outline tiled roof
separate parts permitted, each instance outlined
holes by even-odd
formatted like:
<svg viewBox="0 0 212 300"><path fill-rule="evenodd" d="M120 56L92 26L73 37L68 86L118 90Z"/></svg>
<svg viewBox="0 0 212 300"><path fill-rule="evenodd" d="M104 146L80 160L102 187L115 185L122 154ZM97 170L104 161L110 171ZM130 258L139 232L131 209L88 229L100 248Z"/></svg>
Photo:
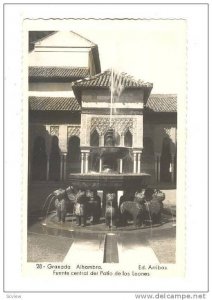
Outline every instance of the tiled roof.
<svg viewBox="0 0 212 300"><path fill-rule="evenodd" d="M104 72L90 77L79 80L73 83L73 87L110 87L111 85L111 70L108 70ZM152 88L152 83L145 82L141 80L136 80L131 76L125 73L121 73L121 76L124 81L124 86L128 88L136 88L141 87Z"/></svg>
<svg viewBox="0 0 212 300"><path fill-rule="evenodd" d="M29 99L29 109L35 111L80 111L80 106L75 98L69 97L44 97L30 96ZM153 113L162 112L177 112L177 97L176 95L164 94L152 94L149 98L145 107L146 112L155 112Z"/></svg>
<svg viewBox="0 0 212 300"><path fill-rule="evenodd" d="M30 96L29 99L29 109L33 111L79 111L80 109L80 107L76 99L75 98L67 97L44 97Z"/></svg>
<svg viewBox="0 0 212 300"><path fill-rule="evenodd" d="M146 104L146 111L151 112L177 112L177 95L173 94L151 94Z"/></svg>
<svg viewBox="0 0 212 300"><path fill-rule="evenodd" d="M33 66L29 67L29 78L42 78L40 79L47 78L66 78L79 79L87 77L89 75L89 71L88 68L84 67L42 67Z"/></svg>

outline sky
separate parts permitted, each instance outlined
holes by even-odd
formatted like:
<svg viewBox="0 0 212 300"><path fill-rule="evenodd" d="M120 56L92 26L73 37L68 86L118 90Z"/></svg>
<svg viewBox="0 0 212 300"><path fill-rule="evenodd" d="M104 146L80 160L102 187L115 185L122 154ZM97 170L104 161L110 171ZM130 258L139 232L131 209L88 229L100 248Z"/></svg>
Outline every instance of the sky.
<svg viewBox="0 0 212 300"><path fill-rule="evenodd" d="M46 24L39 29L45 30L72 30L90 40L98 45L102 72L112 67L144 81L153 83L153 88L152 93L178 93L182 88L186 81L186 22L183 20L91 20L79 20L73 20L61 21Z"/></svg>
<svg viewBox="0 0 212 300"><path fill-rule="evenodd" d="M80 21L72 21L70 25L73 30L87 38L98 45L102 71L112 67L128 73L138 79L153 83L153 93L178 93L185 81L186 65L186 23L182 20L131 20L108 20L84 21Z"/></svg>

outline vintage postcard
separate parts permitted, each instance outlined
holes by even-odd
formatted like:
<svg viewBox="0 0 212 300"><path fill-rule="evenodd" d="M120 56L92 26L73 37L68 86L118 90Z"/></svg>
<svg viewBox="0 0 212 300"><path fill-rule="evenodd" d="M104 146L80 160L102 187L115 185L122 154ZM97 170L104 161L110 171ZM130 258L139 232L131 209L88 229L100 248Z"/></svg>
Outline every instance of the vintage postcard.
<svg viewBox="0 0 212 300"><path fill-rule="evenodd" d="M204 299L209 288L208 263L208 182L207 171L208 59L208 8L206 4L163 4L89 5L9 4L4 6L4 90L5 134L4 257L4 298L21 298L23 293L33 293L25 297L40 297L36 293L45 292L53 300L63 297L78 296L109 298L107 293L121 293L122 300L127 299L128 293L134 293L136 299L145 298L166 299L166 293L176 292L181 299L191 299L184 293L197 292L195 299ZM155 293L150 298L142 293Z"/></svg>
<svg viewBox="0 0 212 300"><path fill-rule="evenodd" d="M23 51L25 143L24 144L25 166L27 170L24 182L24 192L25 198L23 212L25 220L24 232L23 271L24 276L59 278L85 279L92 278L116 279L125 278L138 280L159 277L176 278L185 276L185 141L186 101L186 39L187 25L186 20L130 20L124 19L114 19L24 20L23 25L24 46Z"/></svg>

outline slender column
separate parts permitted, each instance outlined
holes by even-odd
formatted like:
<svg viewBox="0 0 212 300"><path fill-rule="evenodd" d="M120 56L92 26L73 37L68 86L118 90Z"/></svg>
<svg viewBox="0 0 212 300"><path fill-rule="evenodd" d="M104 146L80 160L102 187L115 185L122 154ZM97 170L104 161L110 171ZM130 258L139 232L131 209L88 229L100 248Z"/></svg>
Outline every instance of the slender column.
<svg viewBox="0 0 212 300"><path fill-rule="evenodd" d="M102 172L102 158L100 156L99 165L99 172Z"/></svg>
<svg viewBox="0 0 212 300"><path fill-rule="evenodd" d="M158 158L158 182L160 182L160 164L161 156L159 153Z"/></svg>
<svg viewBox="0 0 212 300"><path fill-rule="evenodd" d="M49 161L50 159L48 153L47 156L47 164L46 175L46 179L48 182L49 178Z"/></svg>
<svg viewBox="0 0 212 300"><path fill-rule="evenodd" d="M158 157L159 156L155 155L155 181L158 182Z"/></svg>
<svg viewBox="0 0 212 300"><path fill-rule="evenodd" d="M119 162L119 172L122 173L123 173L123 159L120 159Z"/></svg>
<svg viewBox="0 0 212 300"><path fill-rule="evenodd" d="M81 152L81 174L84 173L84 154L85 153Z"/></svg>
<svg viewBox="0 0 212 300"><path fill-rule="evenodd" d="M85 153L85 173L88 173L88 159L89 153Z"/></svg>
<svg viewBox="0 0 212 300"><path fill-rule="evenodd" d="M171 182L174 183L174 174L175 170L174 161L175 157L174 154L172 154L171 159Z"/></svg>
<svg viewBox="0 0 212 300"><path fill-rule="evenodd" d="M64 153L63 168L63 179L66 180L67 170L67 153Z"/></svg>
<svg viewBox="0 0 212 300"><path fill-rule="evenodd" d="M141 153L138 153L138 157L137 155L138 159L138 162L137 160L138 166L137 173L141 173Z"/></svg>
<svg viewBox="0 0 212 300"><path fill-rule="evenodd" d="M135 153L133 153L133 173L136 173L137 167L137 154Z"/></svg>
<svg viewBox="0 0 212 300"><path fill-rule="evenodd" d="M60 181L64 180L63 179L63 154L61 154L60 157Z"/></svg>

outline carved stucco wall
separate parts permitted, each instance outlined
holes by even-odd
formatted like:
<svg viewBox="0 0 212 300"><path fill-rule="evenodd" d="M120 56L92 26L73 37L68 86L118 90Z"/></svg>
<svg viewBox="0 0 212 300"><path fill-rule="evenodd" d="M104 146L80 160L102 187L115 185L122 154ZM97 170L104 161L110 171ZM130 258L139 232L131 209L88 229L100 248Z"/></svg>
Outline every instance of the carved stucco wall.
<svg viewBox="0 0 212 300"><path fill-rule="evenodd" d="M80 124L79 126L75 125L70 125L72 126L68 126L67 130L67 134L68 140L71 136L75 136L80 137Z"/></svg>
<svg viewBox="0 0 212 300"><path fill-rule="evenodd" d="M143 115L136 116L124 115L120 115L118 116L112 117L111 124L112 128L114 128L116 133L118 133L121 137L125 134L128 129L133 136L133 147L142 148L143 146ZM90 146L90 134L96 129L100 136L104 136L110 125L110 116L97 116L82 114L81 117L81 146Z"/></svg>
<svg viewBox="0 0 212 300"><path fill-rule="evenodd" d="M134 121L133 118L124 118L118 117L120 118L112 118L111 123L111 127L116 129L114 130L121 135L124 135L127 130L128 130L133 134L134 131L133 124ZM107 131L110 125L110 121L109 117L93 117L91 120L90 131L91 133L96 129L100 135L104 135Z"/></svg>
<svg viewBox="0 0 212 300"><path fill-rule="evenodd" d="M55 136L59 138L59 126L50 126L50 134L51 136Z"/></svg>

